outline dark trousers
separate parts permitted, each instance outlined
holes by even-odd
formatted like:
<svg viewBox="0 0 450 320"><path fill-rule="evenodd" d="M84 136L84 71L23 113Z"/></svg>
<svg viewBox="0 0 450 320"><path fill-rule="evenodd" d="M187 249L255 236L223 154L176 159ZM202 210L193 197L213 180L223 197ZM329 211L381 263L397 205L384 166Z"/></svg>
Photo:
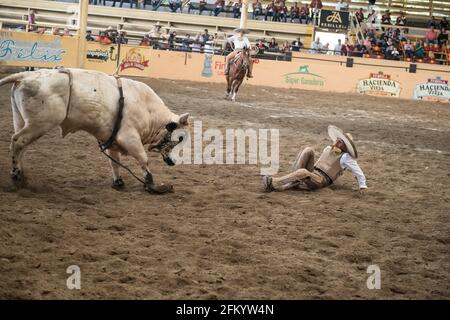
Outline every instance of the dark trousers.
<svg viewBox="0 0 450 320"><path fill-rule="evenodd" d="M174 14L178 9L180 9L181 12L181 4L177 3L174 4L169 4L169 7Z"/></svg>

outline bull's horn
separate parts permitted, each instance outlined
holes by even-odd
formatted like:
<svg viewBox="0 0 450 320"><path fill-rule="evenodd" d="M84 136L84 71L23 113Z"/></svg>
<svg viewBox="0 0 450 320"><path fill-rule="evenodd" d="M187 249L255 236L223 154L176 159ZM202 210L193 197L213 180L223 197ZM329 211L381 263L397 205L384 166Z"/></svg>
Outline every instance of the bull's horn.
<svg viewBox="0 0 450 320"><path fill-rule="evenodd" d="M189 113L185 113L181 115L180 115L179 119L179 123L183 125L189 124L188 123Z"/></svg>

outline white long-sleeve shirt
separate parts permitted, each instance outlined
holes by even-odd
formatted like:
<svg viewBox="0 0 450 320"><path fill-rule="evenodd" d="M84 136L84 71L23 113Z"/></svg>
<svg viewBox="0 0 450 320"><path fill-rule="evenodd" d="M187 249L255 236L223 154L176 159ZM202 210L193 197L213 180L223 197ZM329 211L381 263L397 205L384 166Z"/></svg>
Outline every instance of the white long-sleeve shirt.
<svg viewBox="0 0 450 320"><path fill-rule="evenodd" d="M251 45L247 37L239 37L239 35L234 35L228 38L229 43L230 42L233 42L235 51L236 50L241 49L245 48L243 47L250 48L251 46Z"/></svg>
<svg viewBox="0 0 450 320"><path fill-rule="evenodd" d="M357 163L357 162L350 154L346 153L344 153L340 159L340 164L342 169L346 170L346 169L350 171L356 178L360 189L364 189L367 188L365 175Z"/></svg>

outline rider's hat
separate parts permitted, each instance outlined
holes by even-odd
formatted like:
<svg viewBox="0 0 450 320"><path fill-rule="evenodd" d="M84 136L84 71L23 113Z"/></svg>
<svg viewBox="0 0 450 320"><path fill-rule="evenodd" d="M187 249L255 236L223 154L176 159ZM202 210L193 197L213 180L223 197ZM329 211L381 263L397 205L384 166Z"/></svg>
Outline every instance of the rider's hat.
<svg viewBox="0 0 450 320"><path fill-rule="evenodd" d="M352 157L356 159L358 156L357 150L355 145L353 139L352 135L349 133L345 133L340 129L335 126L332 125L328 126L328 133L329 137L333 140L333 144L334 143L339 139L343 141L347 149L347 151Z"/></svg>
<svg viewBox="0 0 450 320"><path fill-rule="evenodd" d="M247 34L251 32L247 29L243 28L236 28L238 29L234 29L233 32L236 33L241 33L241 32L245 34Z"/></svg>

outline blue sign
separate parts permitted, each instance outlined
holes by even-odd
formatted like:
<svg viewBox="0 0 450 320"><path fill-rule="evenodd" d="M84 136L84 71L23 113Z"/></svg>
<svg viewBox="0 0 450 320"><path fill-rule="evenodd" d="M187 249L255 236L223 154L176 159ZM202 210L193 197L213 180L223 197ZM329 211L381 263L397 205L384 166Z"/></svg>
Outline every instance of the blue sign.
<svg viewBox="0 0 450 320"><path fill-rule="evenodd" d="M18 41L10 39L0 39L0 60L40 62L57 63L62 60L62 56L65 52L62 48L60 40L58 39L52 42L48 42Z"/></svg>

